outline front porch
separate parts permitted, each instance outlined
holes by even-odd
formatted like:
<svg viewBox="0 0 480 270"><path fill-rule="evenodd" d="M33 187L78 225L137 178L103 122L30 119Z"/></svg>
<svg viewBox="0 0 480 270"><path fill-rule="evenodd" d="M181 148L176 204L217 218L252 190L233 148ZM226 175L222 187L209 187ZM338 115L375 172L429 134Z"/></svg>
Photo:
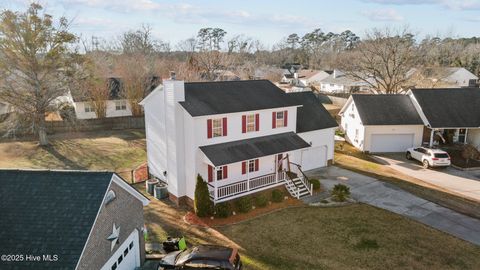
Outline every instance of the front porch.
<svg viewBox="0 0 480 270"><path fill-rule="evenodd" d="M217 203L233 199L250 194L275 187L280 186L285 184L287 176L285 171L280 171L282 172L268 174L248 179L243 180L229 184L225 185L221 185L221 182L216 181L214 182L208 183L209 191L211 199L216 203Z"/></svg>

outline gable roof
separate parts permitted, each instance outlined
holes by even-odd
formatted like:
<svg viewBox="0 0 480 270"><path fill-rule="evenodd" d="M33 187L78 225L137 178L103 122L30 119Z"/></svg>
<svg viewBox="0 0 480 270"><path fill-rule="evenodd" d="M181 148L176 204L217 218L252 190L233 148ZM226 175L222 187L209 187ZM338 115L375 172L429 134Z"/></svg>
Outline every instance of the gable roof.
<svg viewBox="0 0 480 270"><path fill-rule="evenodd" d="M459 88L455 89L449 88L444 89L412 89L411 91L415 99L420 106L422 111L432 128L476 128L480 127L480 88Z"/></svg>
<svg viewBox="0 0 480 270"><path fill-rule="evenodd" d="M390 94L386 95L364 94L353 94L351 97L354 102L363 125L423 125L423 122L410 98L406 95L400 95Z"/></svg>
<svg viewBox="0 0 480 270"><path fill-rule="evenodd" d="M284 107L297 106L300 104L289 98L287 94L268 80L246 80L242 81L199 82L185 83L185 101L180 103L190 115L195 116L212 115L216 114L240 112Z"/></svg>
<svg viewBox="0 0 480 270"><path fill-rule="evenodd" d="M331 115L324 107L319 100L312 92L307 91L305 92L299 92L289 93L288 95L295 100L304 106L297 108L297 133L305 132L315 130L328 128L337 127L338 125Z"/></svg>
<svg viewBox="0 0 480 270"><path fill-rule="evenodd" d="M200 147L201 150L215 166L219 166L253 159L299 149L310 147L310 145L299 136L292 132L288 132L284 133L265 136L230 142L222 143Z"/></svg>
<svg viewBox="0 0 480 270"><path fill-rule="evenodd" d="M58 254L59 260L53 264L46 262L29 262L15 263L15 266L30 267L40 269L75 269L87 240L107 190L111 182L113 173L103 172L50 171L0 170L0 211L2 215L2 222L0 222L0 252L4 254Z"/></svg>

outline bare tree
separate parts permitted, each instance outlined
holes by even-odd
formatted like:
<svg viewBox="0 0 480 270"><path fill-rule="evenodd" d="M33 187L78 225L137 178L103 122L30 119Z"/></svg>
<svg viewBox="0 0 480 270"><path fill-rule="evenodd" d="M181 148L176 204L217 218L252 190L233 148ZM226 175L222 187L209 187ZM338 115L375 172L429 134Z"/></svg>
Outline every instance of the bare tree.
<svg viewBox="0 0 480 270"><path fill-rule="evenodd" d="M60 97L66 94L68 90L65 86L77 61L80 57L76 54L71 52L69 48L76 40L76 36L69 32L69 24L66 18L61 17L55 27L52 16L45 14L41 14L43 8L38 4L32 3L26 12L3 11L0 16L0 49L2 56L0 63L0 99L14 106L15 110L25 116L23 120L31 123L32 130L38 135L39 145L48 145L46 129L45 115L56 110L55 101Z"/></svg>
<svg viewBox="0 0 480 270"><path fill-rule="evenodd" d="M362 81L369 85L373 92L379 94L384 93L386 94L399 93L403 91L402 86L408 84L407 71L415 64L416 56L416 49L413 37L406 28L400 31L393 31L387 28L383 30L375 29L367 33L366 38L355 49L344 54L341 59L340 66L347 76L351 77L357 80Z"/></svg>
<svg viewBox="0 0 480 270"><path fill-rule="evenodd" d="M152 32L152 28L148 25L143 24L140 29L136 30L131 30L124 33L123 34L120 39L120 43L123 53L128 54L140 54L144 55L151 54L162 51L170 51L170 47L169 43L164 42L160 40L154 38Z"/></svg>

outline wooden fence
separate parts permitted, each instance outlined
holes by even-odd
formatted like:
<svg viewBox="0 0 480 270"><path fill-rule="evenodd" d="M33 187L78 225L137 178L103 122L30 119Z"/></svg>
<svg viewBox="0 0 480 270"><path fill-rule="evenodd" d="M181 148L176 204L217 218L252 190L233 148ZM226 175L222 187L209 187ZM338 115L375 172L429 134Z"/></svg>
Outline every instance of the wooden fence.
<svg viewBox="0 0 480 270"><path fill-rule="evenodd" d="M107 130L137 129L145 129L145 123L144 116L127 116L125 117L118 117L95 119L78 119L74 121L48 121L46 124L47 129L47 133L53 133L80 132L90 131Z"/></svg>

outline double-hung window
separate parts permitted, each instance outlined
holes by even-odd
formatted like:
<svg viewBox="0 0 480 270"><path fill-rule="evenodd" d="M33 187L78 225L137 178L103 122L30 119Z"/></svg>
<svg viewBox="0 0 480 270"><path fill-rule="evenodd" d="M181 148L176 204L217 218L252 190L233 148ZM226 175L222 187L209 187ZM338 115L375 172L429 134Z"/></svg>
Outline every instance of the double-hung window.
<svg viewBox="0 0 480 270"><path fill-rule="evenodd" d="M227 119L225 116L224 118L208 119L207 122L207 137L209 138L216 137L227 136Z"/></svg>
<svg viewBox="0 0 480 270"><path fill-rule="evenodd" d="M242 162L242 174L246 174L248 170L249 174L250 173L259 171L259 159L253 159L255 160L251 160Z"/></svg>
<svg viewBox="0 0 480 270"><path fill-rule="evenodd" d="M273 112L272 117L272 128L286 127L287 125L288 115L288 111L281 111L277 112Z"/></svg>
<svg viewBox="0 0 480 270"><path fill-rule="evenodd" d="M246 115L243 115L242 118L242 133L252 132L257 131L259 131L259 114L250 114Z"/></svg>
<svg viewBox="0 0 480 270"><path fill-rule="evenodd" d="M124 100L119 100L115 101L115 109L118 111L122 110L126 110L126 101Z"/></svg>
<svg viewBox="0 0 480 270"><path fill-rule="evenodd" d="M85 103L84 104L84 109L85 113L94 112L94 109L91 103L87 102Z"/></svg>

